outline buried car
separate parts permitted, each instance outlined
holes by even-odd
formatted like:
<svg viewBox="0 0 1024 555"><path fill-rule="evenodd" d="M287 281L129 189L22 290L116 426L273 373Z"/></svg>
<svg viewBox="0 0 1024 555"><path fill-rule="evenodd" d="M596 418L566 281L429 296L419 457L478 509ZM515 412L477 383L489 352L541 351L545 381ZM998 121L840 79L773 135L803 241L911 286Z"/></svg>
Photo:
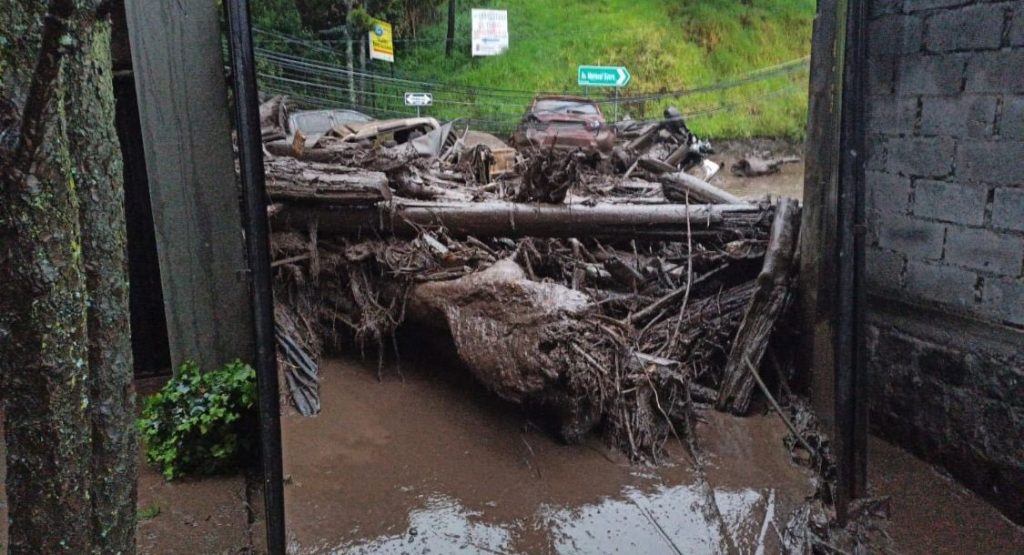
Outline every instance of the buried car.
<svg viewBox="0 0 1024 555"><path fill-rule="evenodd" d="M570 96L537 96L533 101L513 135L511 142L516 148L537 147L552 147L558 149L580 149L589 153L598 152L604 154L610 153L615 144L615 132L607 124L599 105L594 101L587 98Z"/></svg>

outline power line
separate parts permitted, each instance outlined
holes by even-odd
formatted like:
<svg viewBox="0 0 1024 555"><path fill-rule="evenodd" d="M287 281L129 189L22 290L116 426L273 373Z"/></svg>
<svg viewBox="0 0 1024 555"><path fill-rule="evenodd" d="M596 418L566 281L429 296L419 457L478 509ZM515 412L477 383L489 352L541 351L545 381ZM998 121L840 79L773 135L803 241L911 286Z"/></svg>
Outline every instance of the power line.
<svg viewBox="0 0 1024 555"><path fill-rule="evenodd" d="M453 90L460 89L473 94L502 93L530 97L540 94L578 94L578 91L544 92L474 86L384 75L376 73L359 71L330 65L297 55L290 55L257 47L257 55L263 55L336 73L345 76L362 76L385 81ZM685 89L624 97L638 101L655 100L667 98L676 98L731 88L809 69L809 55L775 65L761 68L716 82ZM273 35L282 39L309 46L334 55L341 55L338 52L320 47L313 42L268 31L256 30L260 33ZM617 102L613 99L595 101L604 104L612 104Z"/></svg>

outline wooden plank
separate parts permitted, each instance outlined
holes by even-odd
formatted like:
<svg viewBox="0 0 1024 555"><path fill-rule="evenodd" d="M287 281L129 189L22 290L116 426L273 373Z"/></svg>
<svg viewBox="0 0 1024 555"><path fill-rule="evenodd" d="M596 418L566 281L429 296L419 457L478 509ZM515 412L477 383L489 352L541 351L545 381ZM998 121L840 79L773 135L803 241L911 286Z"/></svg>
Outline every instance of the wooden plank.
<svg viewBox="0 0 1024 555"><path fill-rule="evenodd" d="M802 213L798 302L801 329L800 374L808 377L812 405L825 431L831 432L834 422L834 343L838 284L835 271L838 263L837 248L838 153L840 121L839 101L842 76L836 67L842 68L842 48L836 44L840 29L837 0L820 0L813 30L809 92L808 127L804 158L805 162L804 204Z"/></svg>
<svg viewBox="0 0 1024 555"><path fill-rule="evenodd" d="M126 2L126 8L153 215L160 264L172 364L176 368L186 359L196 360L204 368L213 368L233 359L254 360L251 301L243 275L245 264L238 190L235 175L217 3L206 0L153 0L145 2Z"/></svg>

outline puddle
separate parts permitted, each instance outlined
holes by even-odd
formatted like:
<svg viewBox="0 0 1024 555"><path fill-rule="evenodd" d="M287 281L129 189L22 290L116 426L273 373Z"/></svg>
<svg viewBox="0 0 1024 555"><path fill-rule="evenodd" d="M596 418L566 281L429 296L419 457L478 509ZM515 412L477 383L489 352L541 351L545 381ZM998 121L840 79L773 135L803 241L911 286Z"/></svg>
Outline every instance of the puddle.
<svg viewBox="0 0 1024 555"><path fill-rule="evenodd" d="M813 491L809 474L790 463L782 444L783 428L768 417L737 418L708 413L698 435L706 453L708 482L701 482L681 448L670 446L669 463L654 467L632 466L618 453L603 446L597 438L583 445L563 446L519 408L496 400L447 360L423 354L403 367L404 382L393 369L386 369L384 382L377 382L375 364L339 359L323 365L322 414L316 418L285 416L283 425L289 552L297 554L342 553L721 553L732 543L743 553L778 552L778 534L792 511ZM759 472L750 466L764 461L771 472Z"/></svg>

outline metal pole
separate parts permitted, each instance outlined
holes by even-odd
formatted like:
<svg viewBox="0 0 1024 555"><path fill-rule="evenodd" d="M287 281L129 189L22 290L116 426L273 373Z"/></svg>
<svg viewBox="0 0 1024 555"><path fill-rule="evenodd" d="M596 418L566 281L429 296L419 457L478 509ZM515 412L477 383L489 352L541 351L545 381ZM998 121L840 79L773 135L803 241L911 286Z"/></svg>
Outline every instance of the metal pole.
<svg viewBox="0 0 1024 555"><path fill-rule="evenodd" d="M841 120L839 145L838 230L838 310L837 315L835 401L836 405L835 426L837 466L837 515L841 524L846 522L849 502L866 494L867 401L866 397L865 324L864 250L865 218L864 198L865 176L864 80L866 61L865 0L840 1L839 17L845 17L845 37L841 99Z"/></svg>
<svg viewBox="0 0 1024 555"><path fill-rule="evenodd" d="M257 357L256 361L261 455L268 553L272 555L285 555L285 530L279 397L275 345L275 331L269 248L269 228L266 207L265 179L262 154L262 143L248 0L225 0L231 60L231 76L234 93L235 122L238 140L240 170L244 211L245 234L254 311L254 331Z"/></svg>
<svg viewBox="0 0 1024 555"><path fill-rule="evenodd" d="M617 85L614 89L613 117L613 123L618 122L619 98L619 88Z"/></svg>

